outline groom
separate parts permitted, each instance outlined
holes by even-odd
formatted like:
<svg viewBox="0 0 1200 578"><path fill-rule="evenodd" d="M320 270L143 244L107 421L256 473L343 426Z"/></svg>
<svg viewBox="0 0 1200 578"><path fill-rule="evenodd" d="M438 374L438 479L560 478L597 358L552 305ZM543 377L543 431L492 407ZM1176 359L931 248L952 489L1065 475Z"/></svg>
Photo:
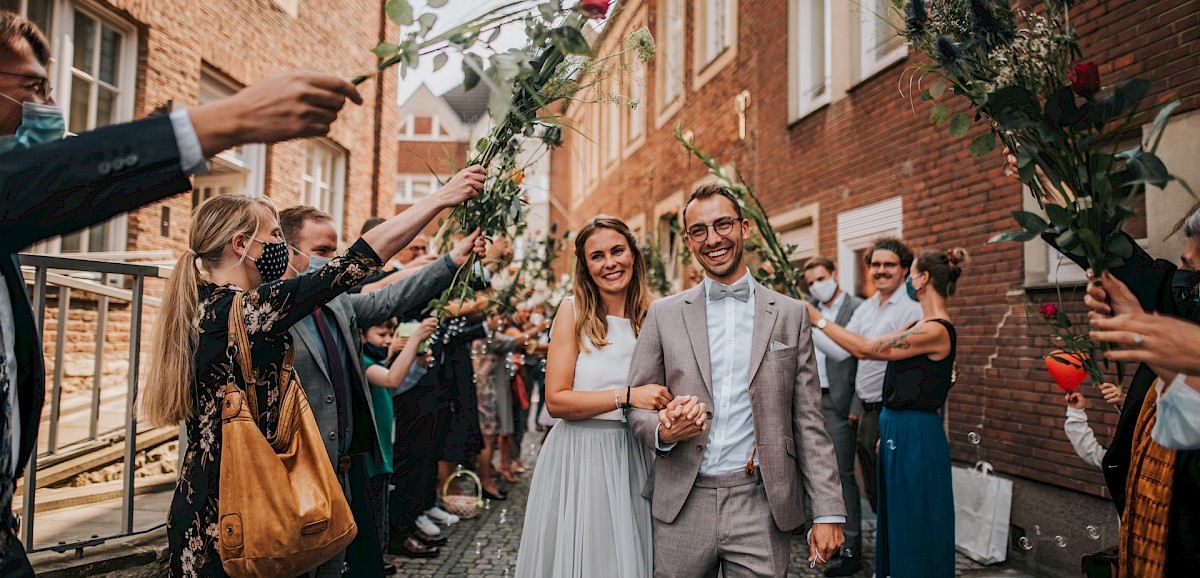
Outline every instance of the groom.
<svg viewBox="0 0 1200 578"><path fill-rule="evenodd" d="M633 410L630 416L634 434L658 453L644 494L653 500L655 577L715 577L719 567L726 578L786 576L790 552L790 533L805 522L805 496L809 497L815 517L810 537L810 562L825 563L842 544L845 514L835 455L825 428L807 312L803 304L764 287L752 279L745 263L744 248L750 229L734 196L726 188L713 184L698 187L683 210L687 246L707 275L700 286L652 304L640 332L630 371L630 385L665 384L676 398L662 411Z"/></svg>

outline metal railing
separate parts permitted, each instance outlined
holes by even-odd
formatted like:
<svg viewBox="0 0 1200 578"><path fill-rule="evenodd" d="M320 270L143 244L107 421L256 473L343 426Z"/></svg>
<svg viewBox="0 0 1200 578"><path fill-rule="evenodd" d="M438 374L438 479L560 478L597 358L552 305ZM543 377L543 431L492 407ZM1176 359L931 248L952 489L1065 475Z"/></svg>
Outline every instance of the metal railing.
<svg viewBox="0 0 1200 578"><path fill-rule="evenodd" d="M161 300L144 296L145 278L163 278L170 272L170 267L40 254L20 254L20 260L27 283L32 285L32 299L38 325L39 339L44 342L48 287L57 289L57 323L49 405L49 422L46 426L46 452L40 455L36 443L24 478L21 538L30 551L51 550L62 552L74 550L81 556L83 547L96 545L111 539L147 532L164 525L165 521L140 530L134 530L134 499L138 425L135 405L137 397L140 363L142 313L145 306L158 307ZM61 541L51 546L33 548L38 468L38 458L54 458L64 448L59 435L62 410L66 338L73 290L95 295L97 312L90 412L87 437L80 442L96 442L107 436L124 434L121 524L118 533L75 541ZM129 303L128 376L123 427L112 431L101 431L101 393L104 370L110 300ZM115 276L129 279L128 289L109 285Z"/></svg>

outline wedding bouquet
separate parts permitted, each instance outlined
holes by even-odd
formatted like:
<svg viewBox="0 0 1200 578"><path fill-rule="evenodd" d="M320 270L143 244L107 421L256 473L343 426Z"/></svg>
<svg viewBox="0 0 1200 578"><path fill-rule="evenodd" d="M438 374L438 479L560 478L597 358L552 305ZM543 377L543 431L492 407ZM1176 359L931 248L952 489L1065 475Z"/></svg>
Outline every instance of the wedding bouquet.
<svg viewBox="0 0 1200 578"><path fill-rule="evenodd" d="M1162 188L1175 179L1155 153L1171 113L1180 102L1167 103L1153 120L1143 106L1152 82L1137 77L1105 88L1095 63L1084 61L1069 17L1073 0L1033 0L1028 8L1016 8L1007 0L893 0L905 17L902 32L912 47L927 55L933 63L914 66L913 73L936 78L921 93L921 100L938 101L947 91L968 100L977 120L983 120L990 130L974 139L969 149L974 156L986 154L995 148L997 139L1016 156L1019 175L1047 217L1024 210L1011 213L1021 229L995 236L992 241L1028 241L1047 234L1063 252L1085 259L1096 274L1132 256L1133 246L1121 232L1122 222L1133 213L1132 200L1149 185ZM933 124L947 124L950 135L961 138L969 132L973 119L965 113L950 114L948 103L937 103L930 112ZM1141 127L1152 120L1150 129L1143 135Z"/></svg>

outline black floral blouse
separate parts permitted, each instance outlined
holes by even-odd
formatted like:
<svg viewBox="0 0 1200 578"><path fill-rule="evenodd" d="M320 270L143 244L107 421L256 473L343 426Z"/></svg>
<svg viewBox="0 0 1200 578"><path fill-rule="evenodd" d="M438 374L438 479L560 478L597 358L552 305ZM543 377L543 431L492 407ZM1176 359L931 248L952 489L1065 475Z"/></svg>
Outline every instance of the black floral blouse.
<svg viewBox="0 0 1200 578"><path fill-rule="evenodd" d="M167 522L171 577L225 576L217 548L218 497L221 456L221 405L231 363L227 355L228 319L234 296L243 289L229 284L219 286L210 284L200 288L197 322L200 334L196 359L194 398L195 416L186 421L188 444ZM294 279L270 282L244 294L243 307L251 348L252 366L258 382L266 382L267 386L259 389L260 426L269 437L278 423L279 395L279 369L291 344L288 329L318 308L355 285L380 267L381 261L369 245L360 239L342 256L334 259L319 271Z"/></svg>

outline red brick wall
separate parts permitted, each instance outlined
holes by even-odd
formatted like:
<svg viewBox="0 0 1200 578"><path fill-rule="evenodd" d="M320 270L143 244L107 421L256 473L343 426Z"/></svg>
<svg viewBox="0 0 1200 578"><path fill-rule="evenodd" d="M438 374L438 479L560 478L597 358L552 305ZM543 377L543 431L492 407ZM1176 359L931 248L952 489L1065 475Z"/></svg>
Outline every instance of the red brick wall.
<svg viewBox="0 0 1200 578"><path fill-rule="evenodd" d="M296 69L321 70L345 76L371 70L377 58L369 51L380 39L380 3L372 0L312 0L300 3L298 16L293 18L270 1L213 0L201 3L182 0L109 0L101 3L115 8L140 29L139 42L140 53L135 115L143 116L173 100L188 105L196 103L202 64L207 64L245 86L275 73ZM393 71L359 86L365 101L361 106L348 104L328 137L348 152L346 195L343 218L346 239L353 241L363 221L374 214L391 215L397 145L394 137L398 129L397 82ZM172 232L168 238L159 234L159 209L156 204L129 215L129 250L170 249L183 250L191 211L191 195L184 194L163 202L171 206ZM269 147L265 192L281 209L299 203L305 150L304 142L288 142ZM383 109L378 167L374 147L376 103L382 101ZM377 181L383 189L372 207L372 186ZM389 22L386 33L393 38L397 30ZM382 99L377 97L378 83L382 83Z"/></svg>
<svg viewBox="0 0 1200 578"><path fill-rule="evenodd" d="M415 174L426 175L434 172L440 176L445 176L465 167L467 162L467 153L471 144L466 142L450 141L416 141L400 140L397 145L397 174Z"/></svg>
<svg viewBox="0 0 1200 578"><path fill-rule="evenodd" d="M788 126L787 1L779 0L740 0L737 61L696 91L692 91L694 3L687 2L685 106L659 129L650 126L643 146L597 183L596 192L573 208L571 191L580 137L565 130L565 148L555 152L551 190L569 214L552 209L552 219L572 227L600 212L627 216L652 212L655 203L705 177L704 167L678 147L671 131L677 120L694 133L694 142L724 163L734 163L772 214L819 201L819 252L836 255L838 213L902 194L904 207L903 233L914 247L967 247L974 256L950 305L958 331L959 381L948 402L950 440L955 460L988 459L999 472L1101 496L1106 495L1100 474L1078 461L1062 430L1064 403L1040 360L1048 349L1031 336L1042 328L1025 322L1023 250L1018 244L986 245L992 234L1010 228L1008 212L1022 208L1021 186L1001 174L1003 160L998 153L975 159L966 152L970 140L985 129L976 125L966 139L951 141L943 127L930 127L928 103L911 102L897 92L900 73L921 60L914 55L858 85L844 98ZM1085 1L1078 4L1071 19L1083 35L1084 54L1099 64L1107 85L1136 74L1155 77L1154 100L1182 97L1181 113L1200 107L1200 0L1155 1ZM1103 408L1097 390L1088 389L1092 421L1102 444L1110 437L1116 414ZM733 99L743 90L752 91L747 141L738 141ZM646 105L652 124L657 108L656 82L649 81ZM651 31L656 30L657 2L647 0ZM1030 291L1029 297L1040 304L1054 295ZM967 433L974 431L982 438L978 447L969 443ZM650 64L649 79L656 78L656 60ZM966 110L960 101L952 109Z"/></svg>

